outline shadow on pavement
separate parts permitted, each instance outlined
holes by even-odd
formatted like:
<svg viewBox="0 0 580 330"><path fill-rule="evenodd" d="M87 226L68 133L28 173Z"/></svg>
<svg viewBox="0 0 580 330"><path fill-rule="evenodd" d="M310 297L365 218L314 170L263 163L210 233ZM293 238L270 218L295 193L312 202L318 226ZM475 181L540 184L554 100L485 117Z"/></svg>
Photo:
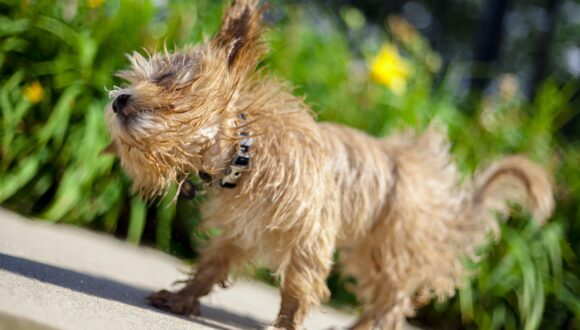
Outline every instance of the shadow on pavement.
<svg viewBox="0 0 580 330"><path fill-rule="evenodd" d="M247 316L242 316L223 310L207 306L202 306L203 318L197 318L193 319L163 312L146 304L145 297L150 294L149 290L132 286L106 278L94 276L22 258L0 253L0 269L16 274L86 294L105 299L113 300L155 312L190 320L217 329L227 329L217 324L202 319L209 319L244 329L263 329L264 323Z"/></svg>

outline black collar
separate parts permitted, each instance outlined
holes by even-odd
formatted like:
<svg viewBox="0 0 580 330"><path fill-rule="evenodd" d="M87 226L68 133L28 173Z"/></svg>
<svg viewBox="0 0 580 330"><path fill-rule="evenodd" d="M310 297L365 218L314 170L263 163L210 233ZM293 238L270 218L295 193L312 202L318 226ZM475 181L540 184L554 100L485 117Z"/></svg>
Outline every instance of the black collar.
<svg viewBox="0 0 580 330"><path fill-rule="evenodd" d="M250 156L249 152L254 140L249 134L245 125L246 117L244 114L239 114L240 122L240 141L238 150L230 165L224 169L223 176L218 180L208 173L201 170L198 175L205 185L209 185L215 182L219 182L220 187L228 189L232 189L236 187L243 171L247 170L250 165ZM198 189L191 179L187 179L180 185L180 196L186 198L190 199L194 198L197 194Z"/></svg>

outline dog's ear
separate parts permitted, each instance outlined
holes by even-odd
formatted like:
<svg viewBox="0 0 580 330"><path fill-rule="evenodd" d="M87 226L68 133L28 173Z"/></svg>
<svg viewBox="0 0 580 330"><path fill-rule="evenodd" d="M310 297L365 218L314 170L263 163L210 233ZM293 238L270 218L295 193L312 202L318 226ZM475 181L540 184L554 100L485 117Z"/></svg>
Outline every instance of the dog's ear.
<svg viewBox="0 0 580 330"><path fill-rule="evenodd" d="M262 28L261 23L261 17L267 6L258 6L258 0L235 0L232 4L226 11L223 17L219 33L214 37L213 41L216 47L223 51L228 67L232 70L253 70L266 50L264 45L260 41L261 32Z"/></svg>

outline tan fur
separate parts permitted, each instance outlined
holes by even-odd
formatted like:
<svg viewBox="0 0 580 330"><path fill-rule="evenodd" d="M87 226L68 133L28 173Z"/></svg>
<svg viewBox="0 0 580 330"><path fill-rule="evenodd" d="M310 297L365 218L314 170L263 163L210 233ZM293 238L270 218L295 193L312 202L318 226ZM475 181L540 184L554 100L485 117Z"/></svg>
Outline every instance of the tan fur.
<svg viewBox="0 0 580 330"><path fill-rule="evenodd" d="M283 84L255 69L266 49L260 41L260 9L254 0L235 1L225 14L220 32L207 43L171 54L167 52L146 58L136 53L130 56L132 68L119 74L130 83L111 92L111 98L125 93L132 96L123 111L130 118L124 122L108 107L106 117L115 148L124 168L134 180L135 188L148 198L163 194L167 188L203 171L219 179L239 148L240 130L249 131L255 140L250 150L251 164L234 189L225 189L211 183L207 188L209 197L202 210L205 226L220 228L221 235L204 250L196 273L179 292L160 291L149 298L154 306L180 314L198 313L198 298L209 293L213 285L224 281L230 268L256 259L274 270L281 282L282 304L275 328L299 329L307 312L329 296L325 281L331 267L333 252L338 250L346 273L357 277L356 294L364 305L364 311L354 329L400 328L418 305L434 297L452 296L465 273L461 259L474 256L476 247L485 241L487 233L497 229L493 209L506 216L510 199L524 203L539 221L549 218L553 208L551 185L547 172L522 156L512 156L490 166L471 183L462 184L456 166L451 162L445 130L434 124L421 134L406 132L380 140L345 126L316 122L309 108ZM248 118L244 122L238 118L241 112Z"/></svg>

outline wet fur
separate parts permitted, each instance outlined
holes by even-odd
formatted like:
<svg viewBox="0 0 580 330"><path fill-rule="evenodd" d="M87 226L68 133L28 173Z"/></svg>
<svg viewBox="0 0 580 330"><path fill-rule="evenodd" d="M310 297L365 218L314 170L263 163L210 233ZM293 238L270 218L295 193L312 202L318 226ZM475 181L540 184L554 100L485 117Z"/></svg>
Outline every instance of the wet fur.
<svg viewBox="0 0 580 330"><path fill-rule="evenodd" d="M224 15L222 27L216 36L204 44L172 53L166 52L146 58L136 53L130 56L131 68L118 74L129 83L111 92L112 99L124 92L132 97L125 110L129 117L122 121L108 107L106 117L114 145L111 149L120 157L123 168L133 178L135 189L149 199L164 194L168 187L202 171L219 178L238 149L240 129L248 130L255 140L251 148L251 165L234 190L212 186L202 210L205 226L219 228L221 233L202 253L201 260L192 278L177 292L161 291L150 296L150 302L157 307L180 314L198 314L198 298L209 293L213 285L224 282L230 269L256 259L274 271L281 283L282 302L279 315L272 327L287 329L300 328L306 313L330 296L325 281L331 267L333 253L338 249L345 272L357 278L356 294L365 308L354 329L400 328L418 305L436 297L444 298L453 295L465 273L461 260L472 255L490 231L497 231L496 213L506 216L509 210L507 201L517 201L527 206L538 221L545 221L554 207L550 179L544 170L522 156L512 156L499 161L477 175L472 182L462 183L456 166L451 162L445 130L434 123L423 133L406 132L383 138L375 138L354 129L329 123L316 123L309 107L284 84L255 68L267 49L260 40L262 7L252 0L235 1ZM239 121L239 113L246 114L247 121Z"/></svg>

